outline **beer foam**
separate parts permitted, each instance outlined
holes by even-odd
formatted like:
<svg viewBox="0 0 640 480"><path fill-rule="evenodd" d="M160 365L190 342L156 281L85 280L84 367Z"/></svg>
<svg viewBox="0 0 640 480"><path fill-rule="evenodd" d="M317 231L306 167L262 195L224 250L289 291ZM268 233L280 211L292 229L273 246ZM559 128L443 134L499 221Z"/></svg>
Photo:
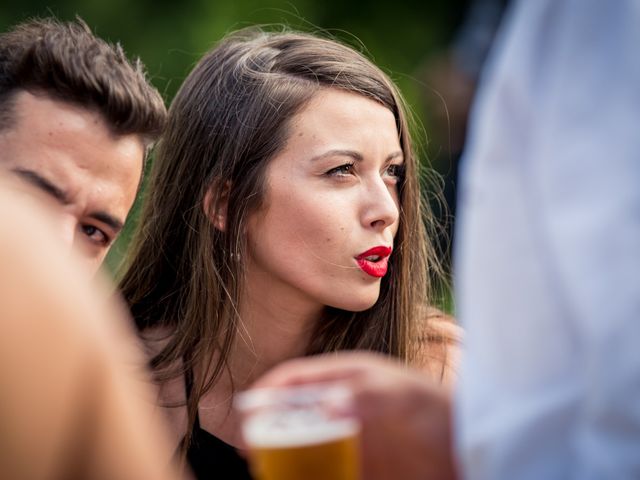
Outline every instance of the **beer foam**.
<svg viewBox="0 0 640 480"><path fill-rule="evenodd" d="M243 426L243 432L245 440L249 446L256 448L270 448L301 447L325 443L357 435L360 429L359 422L352 418L321 418L308 412L288 412L284 414L280 412L270 412L256 415L246 420Z"/></svg>

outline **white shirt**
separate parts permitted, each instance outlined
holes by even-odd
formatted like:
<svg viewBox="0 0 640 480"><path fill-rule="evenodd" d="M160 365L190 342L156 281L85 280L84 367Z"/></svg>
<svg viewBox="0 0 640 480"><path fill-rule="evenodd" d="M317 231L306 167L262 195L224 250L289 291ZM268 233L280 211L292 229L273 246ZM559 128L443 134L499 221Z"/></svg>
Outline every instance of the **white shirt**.
<svg viewBox="0 0 640 480"><path fill-rule="evenodd" d="M640 478L640 0L529 0L518 3L508 13L474 107L467 153L463 161L456 252L456 274L459 318L467 331L456 411L457 444L464 478L493 480L610 479Z"/></svg>

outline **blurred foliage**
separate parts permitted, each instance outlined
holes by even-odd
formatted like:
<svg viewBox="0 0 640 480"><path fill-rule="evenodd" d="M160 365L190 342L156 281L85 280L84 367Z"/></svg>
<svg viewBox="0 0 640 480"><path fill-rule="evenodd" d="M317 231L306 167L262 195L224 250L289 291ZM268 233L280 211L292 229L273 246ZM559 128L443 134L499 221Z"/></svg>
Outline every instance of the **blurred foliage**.
<svg viewBox="0 0 640 480"><path fill-rule="evenodd" d="M59 0L54 4L41 0L5 0L0 6L0 29L5 30L14 24L34 16L55 16L66 21L78 15L86 21L96 34L112 42L120 42L129 56L141 58L146 65L151 79L169 103L183 80L202 54L229 31L254 24L282 24L307 31L322 30L364 51L396 81L413 109L429 131L421 100L424 95L437 95L418 79L422 63L447 46L460 22L467 2L463 0L438 1L434 0L360 0L356 1L278 0L229 0L225 1L205 0L139 0L135 2L119 0ZM130 224L108 261L112 269L121 257L131 231ZM420 140L425 144L424 131Z"/></svg>

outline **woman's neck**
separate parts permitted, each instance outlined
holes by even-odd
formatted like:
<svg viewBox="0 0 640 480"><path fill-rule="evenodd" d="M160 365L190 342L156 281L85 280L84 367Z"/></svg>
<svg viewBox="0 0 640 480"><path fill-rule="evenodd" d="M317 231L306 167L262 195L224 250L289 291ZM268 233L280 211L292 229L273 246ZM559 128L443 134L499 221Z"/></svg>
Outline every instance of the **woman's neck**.
<svg viewBox="0 0 640 480"><path fill-rule="evenodd" d="M254 289L249 285L239 305L239 312L241 320L234 344L229 357L229 364L235 387L241 389L247 387L268 370L282 362L305 354L312 336L321 317L324 307L307 301L294 301L290 296L266 295L264 290Z"/></svg>
<svg viewBox="0 0 640 480"><path fill-rule="evenodd" d="M246 285L238 307L238 312L241 320L232 346L225 362L229 368L224 370L212 389L200 400L199 407L201 426L225 441L233 445L238 445L239 420L231 405L234 393L244 390L267 371L283 361L304 355L325 307L302 299L294 295L275 295L277 288L267 288L263 285ZM219 359L220 352L215 352L213 360L214 365Z"/></svg>

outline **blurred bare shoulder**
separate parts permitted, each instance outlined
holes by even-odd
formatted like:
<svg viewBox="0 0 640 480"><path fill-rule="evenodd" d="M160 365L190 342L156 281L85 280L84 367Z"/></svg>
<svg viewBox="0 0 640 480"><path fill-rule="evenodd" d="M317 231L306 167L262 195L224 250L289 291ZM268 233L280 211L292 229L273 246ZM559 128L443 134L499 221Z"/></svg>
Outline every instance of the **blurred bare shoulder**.
<svg viewBox="0 0 640 480"><path fill-rule="evenodd" d="M424 308L417 326L416 336L417 340L417 351L414 366L421 369L445 386L452 386L457 379L461 344L463 336L463 330L457 323L454 317L443 312L436 308L428 306Z"/></svg>

